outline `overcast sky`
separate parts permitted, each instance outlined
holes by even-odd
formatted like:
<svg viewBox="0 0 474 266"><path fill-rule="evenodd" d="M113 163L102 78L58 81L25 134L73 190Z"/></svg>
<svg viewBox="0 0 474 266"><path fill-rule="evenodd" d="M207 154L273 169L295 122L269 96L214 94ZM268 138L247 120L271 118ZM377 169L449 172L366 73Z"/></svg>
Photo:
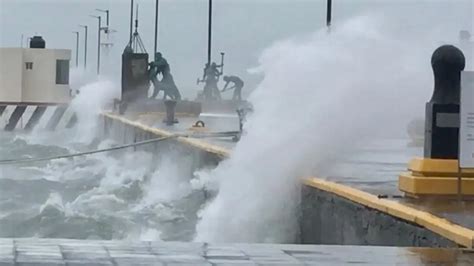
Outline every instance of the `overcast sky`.
<svg viewBox="0 0 474 266"><path fill-rule="evenodd" d="M256 86L259 78L248 74L246 70L257 65L262 50L281 39L304 35L325 27L326 0L214 0L214 40L213 59L219 62L219 51L226 51L226 73L241 75L249 86ZM109 59L104 65L109 73L118 73L120 55L128 40L129 18L129 1L123 0L0 0L0 47L16 47L20 45L22 33L26 37L36 34L43 35L49 48L64 48L73 49L75 45L75 38L72 31L80 30L77 24L86 24L90 26L89 37L89 64L92 70L95 65L97 20L88 16L100 14L94 8L111 9L111 28L118 30L113 36L114 48L110 50ZM206 60L207 30L207 0L160 0L159 49L169 61L178 84L182 88L187 89L195 86L196 78L202 74L202 69ZM440 39L456 37L460 29L473 29L473 5L471 0L333 0L333 25L336 26L348 18L360 15L384 14L397 20L393 25L402 33L413 28L431 30L438 27L449 28L453 36L440 36ZM154 0L135 0L139 4L140 32L149 52L153 50L154 16Z"/></svg>

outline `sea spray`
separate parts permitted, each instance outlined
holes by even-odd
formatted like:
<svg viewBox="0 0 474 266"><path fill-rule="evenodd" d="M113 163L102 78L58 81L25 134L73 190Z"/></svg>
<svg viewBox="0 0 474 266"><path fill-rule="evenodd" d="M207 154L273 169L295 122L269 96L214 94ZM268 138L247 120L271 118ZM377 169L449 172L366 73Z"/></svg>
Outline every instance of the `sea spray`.
<svg viewBox="0 0 474 266"><path fill-rule="evenodd" d="M206 175L200 174L218 185L218 195L202 209L196 229L197 233L195 240L215 242L295 242L298 234L297 222L300 178L314 174L322 177L328 174L341 156L350 153L355 146L375 137L384 136L395 129L403 129L412 116L421 112L430 90L431 74L429 59L434 47L432 40L414 35L385 32L383 16L361 16L350 20L333 29L329 35L325 29L306 37L278 42L264 52L260 59L260 66L253 70L264 73L264 80L249 98L255 109L245 126L246 134L236 146L230 158Z"/></svg>
<svg viewBox="0 0 474 266"><path fill-rule="evenodd" d="M117 91L117 86L111 81L104 79L99 80L88 84L82 87L72 102L70 108L76 113L78 120L78 127L75 138L76 139L82 142L87 142L92 140L97 134L97 120L101 112L108 107L110 108Z"/></svg>

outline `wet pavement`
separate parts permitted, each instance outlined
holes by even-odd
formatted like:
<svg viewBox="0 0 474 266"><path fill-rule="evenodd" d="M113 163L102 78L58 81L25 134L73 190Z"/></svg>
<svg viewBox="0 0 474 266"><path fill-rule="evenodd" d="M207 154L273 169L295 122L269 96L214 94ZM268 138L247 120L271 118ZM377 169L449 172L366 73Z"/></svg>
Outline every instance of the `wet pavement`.
<svg viewBox="0 0 474 266"><path fill-rule="evenodd" d="M276 265L408 265L474 265L474 253L468 250L384 247L348 246L303 245L251 244L219 244L168 242L87 241L54 239L0 239L0 265L132 265Z"/></svg>
<svg viewBox="0 0 474 266"><path fill-rule="evenodd" d="M359 150L344 161L337 165L327 180L351 186L370 193L376 195L388 196L389 200L401 202L416 209L428 212L470 229L474 229L474 201L466 201L460 202L456 200L440 199L416 199L401 197L404 194L398 190L398 175L403 172L407 171L409 161L415 157L422 157L423 153L423 145L413 146L411 140L407 138L405 139L379 140L373 141L370 145Z"/></svg>

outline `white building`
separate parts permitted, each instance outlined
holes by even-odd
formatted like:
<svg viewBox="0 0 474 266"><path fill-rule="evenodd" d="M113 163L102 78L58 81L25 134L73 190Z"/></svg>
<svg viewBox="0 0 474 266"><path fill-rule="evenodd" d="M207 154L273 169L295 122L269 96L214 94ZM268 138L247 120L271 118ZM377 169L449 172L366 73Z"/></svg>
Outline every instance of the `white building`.
<svg viewBox="0 0 474 266"><path fill-rule="evenodd" d="M57 49L13 48L0 48L0 104L13 105L21 104L30 105L41 105L45 104L52 105L69 103L71 99L71 90L69 84L69 73L71 54L70 50Z"/></svg>

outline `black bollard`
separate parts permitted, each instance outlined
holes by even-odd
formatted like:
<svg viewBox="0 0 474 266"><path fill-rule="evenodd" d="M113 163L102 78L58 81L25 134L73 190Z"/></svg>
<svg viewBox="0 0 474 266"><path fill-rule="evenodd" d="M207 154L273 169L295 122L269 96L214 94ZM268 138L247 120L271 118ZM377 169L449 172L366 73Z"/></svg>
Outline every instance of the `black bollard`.
<svg viewBox="0 0 474 266"><path fill-rule="evenodd" d="M166 125L170 126L174 124L178 123L178 121L175 117L175 113L176 107L177 102L173 100L165 100L166 112L166 119L162 122L166 123Z"/></svg>
<svg viewBox="0 0 474 266"><path fill-rule="evenodd" d="M425 158L439 159L458 159L458 140L460 120L459 114L460 94L460 86L461 72L465 67L465 58L461 50L454 46L450 45L444 45L435 50L431 59L431 63L433 70L435 83L433 96L426 106L425 136L424 155Z"/></svg>

